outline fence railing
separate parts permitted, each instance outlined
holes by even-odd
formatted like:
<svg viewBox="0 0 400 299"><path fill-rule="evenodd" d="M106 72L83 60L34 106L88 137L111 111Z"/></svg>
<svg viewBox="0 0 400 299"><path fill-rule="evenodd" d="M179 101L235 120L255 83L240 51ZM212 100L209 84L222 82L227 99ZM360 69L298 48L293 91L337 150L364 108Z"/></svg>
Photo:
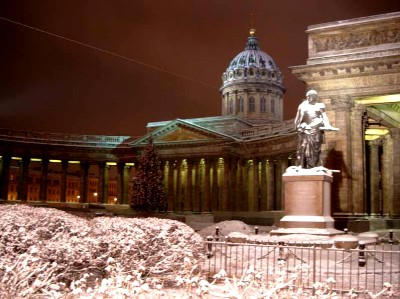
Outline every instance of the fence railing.
<svg viewBox="0 0 400 299"><path fill-rule="evenodd" d="M312 244L308 243L287 244L283 242L264 244L240 243L224 241L216 241L209 238L206 242L207 254L208 258L205 267L210 279L222 270L226 272L227 277L239 279L250 269L263 275L266 281L272 281L276 279L277 273L285 273L286 280L296 274L296 278L290 287L307 289L312 290L316 284L329 282L336 293L345 294L351 292L357 294L358 298L371 298L369 293L376 293L390 286L389 289L394 292L393 298L400 298L400 244L363 244L354 249L345 250L336 248L333 243ZM383 294L381 298L386 298Z"/></svg>

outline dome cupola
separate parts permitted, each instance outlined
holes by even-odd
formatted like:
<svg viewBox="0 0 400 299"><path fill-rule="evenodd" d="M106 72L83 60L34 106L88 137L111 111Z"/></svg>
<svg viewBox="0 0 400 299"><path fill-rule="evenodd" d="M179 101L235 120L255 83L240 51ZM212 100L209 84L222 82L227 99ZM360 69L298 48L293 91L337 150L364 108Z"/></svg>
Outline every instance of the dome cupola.
<svg viewBox="0 0 400 299"><path fill-rule="evenodd" d="M281 72L271 57L260 49L258 39L255 35L255 30L251 29L244 51L241 52L235 56L222 76L223 84L221 88L222 98L222 115L225 116L229 115L241 117L253 123L260 124L272 121L281 121L283 118L283 96L285 89Z"/></svg>

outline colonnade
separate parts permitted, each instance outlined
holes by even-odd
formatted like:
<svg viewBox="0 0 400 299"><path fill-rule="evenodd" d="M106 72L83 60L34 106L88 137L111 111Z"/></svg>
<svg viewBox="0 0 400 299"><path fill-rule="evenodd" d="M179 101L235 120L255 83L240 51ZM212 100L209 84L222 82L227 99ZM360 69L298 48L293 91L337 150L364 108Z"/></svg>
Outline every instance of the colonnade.
<svg viewBox="0 0 400 299"><path fill-rule="evenodd" d="M282 175L287 167L291 165L291 160L286 156L281 157L248 159L236 157L187 158L163 159L163 174L167 197L169 212L208 213L215 211L267 211L283 209L283 198ZM89 168L92 164L98 167L97 203L104 204L108 203L108 182L110 178L110 163L103 162L93 163L82 161L79 165L79 203L88 203L88 188ZM117 204L129 204L130 181L134 180L129 170L135 164L119 162L111 164L117 166ZM18 162L18 199L25 202L28 198L28 192L31 158L20 158ZM47 195L49 167L52 160L46 159L35 159L36 163L40 163L40 178L39 197L41 202L47 202ZM0 180L1 199L7 199L10 173L11 156L2 156L0 166L1 182ZM61 164L60 183L60 202L67 202L67 177L71 161L62 160L57 162Z"/></svg>
<svg viewBox="0 0 400 299"><path fill-rule="evenodd" d="M181 212L208 213L214 211L267 211L283 209L283 200L282 175L292 161L287 157L267 159L258 158L254 159L245 159L237 157L231 157L215 158L199 158L164 160L163 165L164 176L169 212Z"/></svg>
<svg viewBox="0 0 400 299"><path fill-rule="evenodd" d="M367 177L367 202L366 209L371 216L387 216L396 217L400 216L400 161L399 159L400 129L389 129L389 133L377 139L367 142L366 152L367 154L367 165L366 169Z"/></svg>
<svg viewBox="0 0 400 299"><path fill-rule="evenodd" d="M367 106L359 103L351 97L333 97L323 101L332 106L327 112L329 119L333 122L334 126L339 128L339 133L327 133L329 138L324 146L324 155L328 157L325 164L328 168L340 170L340 174L334 174L332 201L334 214L340 215L381 216L400 216L400 161L399 156L400 130L387 124L388 132L373 140L366 140L366 133L368 118L374 118L369 115Z"/></svg>
<svg viewBox="0 0 400 299"><path fill-rule="evenodd" d="M83 161L78 161L58 160L56 161L44 158L40 159L32 159L28 157L18 158L13 158L10 156L1 156L0 161L0 199L7 200L8 196L10 180L10 171L12 159L17 159L18 163L18 182L17 199L23 201L28 200L29 176L31 162L40 163L39 201L46 202L47 198L49 168L50 163L61 163L60 184L60 202L67 202L67 178L69 167L71 163L79 163L80 167L79 176L79 203L88 203L89 166L94 165L98 167L98 184L96 192L98 203L108 203L108 193L110 167L117 166L117 201L114 203L125 204L129 204L129 185L130 175L129 170L135 163L115 162L108 163L106 162L91 163Z"/></svg>

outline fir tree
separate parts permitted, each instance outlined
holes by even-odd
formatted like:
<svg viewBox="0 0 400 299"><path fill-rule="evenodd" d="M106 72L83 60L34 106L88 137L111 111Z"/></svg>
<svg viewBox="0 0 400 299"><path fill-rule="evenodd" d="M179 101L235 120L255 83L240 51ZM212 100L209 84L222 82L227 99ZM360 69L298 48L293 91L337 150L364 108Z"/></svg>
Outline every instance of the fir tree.
<svg viewBox="0 0 400 299"><path fill-rule="evenodd" d="M147 212L166 211L167 206L164 183L163 182L163 175L161 167L161 162L154 147L152 138L150 138L148 143L145 147L139 163L139 167L134 185L133 195L130 203L131 207L137 211Z"/></svg>

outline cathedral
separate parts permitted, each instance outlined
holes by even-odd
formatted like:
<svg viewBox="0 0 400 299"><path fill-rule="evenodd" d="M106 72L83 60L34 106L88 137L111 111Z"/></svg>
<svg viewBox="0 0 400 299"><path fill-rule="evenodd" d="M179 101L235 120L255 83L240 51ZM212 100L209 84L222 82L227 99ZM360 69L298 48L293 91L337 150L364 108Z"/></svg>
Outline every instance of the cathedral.
<svg viewBox="0 0 400 299"><path fill-rule="evenodd" d="M147 125L148 133L141 137L58 134L0 129L0 198L3 202L25 201L56 206L78 206L94 204L107 206L127 206L134 185L135 173L142 150L151 137L163 164L163 170L169 213L187 215L213 215L215 220L238 219L252 224L273 225L283 216L284 198L282 175L288 167L295 164L298 136L292 120L283 120L285 86L282 75L273 58L263 51L256 33L252 28L242 50L229 62L222 76L220 116L152 122ZM331 192L333 217L341 222L356 222L393 227L400 226L400 89L400 12L308 26L308 58L305 65L291 67L292 74L305 83L305 90L318 90L319 101L324 102L331 124L340 131L326 133L321 155L325 167L336 170Z"/></svg>

